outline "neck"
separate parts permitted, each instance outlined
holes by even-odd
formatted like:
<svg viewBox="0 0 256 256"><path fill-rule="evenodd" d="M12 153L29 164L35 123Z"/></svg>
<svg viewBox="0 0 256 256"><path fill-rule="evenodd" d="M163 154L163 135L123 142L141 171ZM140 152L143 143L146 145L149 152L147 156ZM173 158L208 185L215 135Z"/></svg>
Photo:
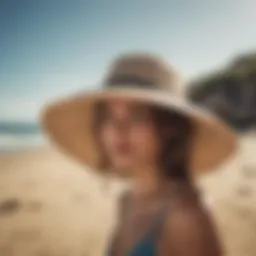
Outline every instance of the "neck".
<svg viewBox="0 0 256 256"><path fill-rule="evenodd" d="M136 196L141 197L145 197L157 194L162 191L166 189L168 186L169 182L165 177L160 175L158 170L156 169L158 168L139 168L141 169L137 172L137 175L133 177L133 191Z"/></svg>

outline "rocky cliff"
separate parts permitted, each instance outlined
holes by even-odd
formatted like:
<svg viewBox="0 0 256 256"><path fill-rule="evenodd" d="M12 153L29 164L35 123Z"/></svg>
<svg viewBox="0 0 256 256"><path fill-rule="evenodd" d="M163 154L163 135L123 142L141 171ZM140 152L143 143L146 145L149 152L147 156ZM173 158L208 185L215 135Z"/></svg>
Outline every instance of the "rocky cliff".
<svg viewBox="0 0 256 256"><path fill-rule="evenodd" d="M249 53L251 54L242 55L235 59L224 69L192 81L188 91L188 96L193 102L209 109L214 112L233 126L240 131L248 130L256 125L256 53Z"/></svg>

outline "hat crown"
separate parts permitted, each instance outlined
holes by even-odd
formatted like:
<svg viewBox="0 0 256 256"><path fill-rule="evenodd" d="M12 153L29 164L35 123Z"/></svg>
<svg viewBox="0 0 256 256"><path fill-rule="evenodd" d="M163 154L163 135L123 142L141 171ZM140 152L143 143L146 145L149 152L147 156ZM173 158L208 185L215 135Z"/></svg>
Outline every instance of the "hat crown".
<svg viewBox="0 0 256 256"><path fill-rule="evenodd" d="M121 56L114 61L110 67L108 71L107 76L105 80L105 85L108 87L114 87L112 86L122 87L126 85L133 86L141 88L142 87L146 89L154 89L167 90L173 93L177 94L180 89L179 82L179 78L177 73L162 59L158 57L151 54L127 54Z"/></svg>

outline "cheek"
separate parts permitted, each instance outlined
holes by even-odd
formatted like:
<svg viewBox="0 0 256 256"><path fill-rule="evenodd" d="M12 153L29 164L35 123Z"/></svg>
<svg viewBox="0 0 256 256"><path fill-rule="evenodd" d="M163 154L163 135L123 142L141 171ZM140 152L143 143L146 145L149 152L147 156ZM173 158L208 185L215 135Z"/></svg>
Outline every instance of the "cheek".
<svg viewBox="0 0 256 256"><path fill-rule="evenodd" d="M152 158L154 158L159 150L159 140L157 139L157 135L155 129L150 126L146 126L148 127L142 126L144 127L138 127L134 129L131 136L131 140L135 151L142 156Z"/></svg>
<svg viewBox="0 0 256 256"><path fill-rule="evenodd" d="M107 126L102 128L100 134L99 133L99 138L104 149L107 151L112 147L114 139L114 134L113 129L111 129L111 128Z"/></svg>

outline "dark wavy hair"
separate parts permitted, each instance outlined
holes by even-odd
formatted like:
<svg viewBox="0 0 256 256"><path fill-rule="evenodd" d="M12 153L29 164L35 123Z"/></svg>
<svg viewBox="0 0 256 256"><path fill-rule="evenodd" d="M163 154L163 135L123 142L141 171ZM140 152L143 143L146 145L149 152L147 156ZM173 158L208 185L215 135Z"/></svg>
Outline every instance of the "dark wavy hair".
<svg viewBox="0 0 256 256"><path fill-rule="evenodd" d="M157 135L159 138L161 147L160 148L161 151L159 155L159 165L163 171L166 177L185 180L189 180L189 159L191 151L191 144L193 133L193 126L191 120L181 114L176 112L171 112L167 109L156 107L152 107L152 117L157 130Z"/></svg>
<svg viewBox="0 0 256 256"><path fill-rule="evenodd" d="M174 111L156 106L149 106L155 126L156 130L156 134L160 141L160 149L158 161L160 169L163 173L162 173L166 178L183 180L188 181L190 180L189 159L191 151L191 144L193 133L193 126L191 120L181 114ZM100 168L106 168L109 164L106 155L103 151L103 148L99 139L98 133L105 115L106 107L105 103L102 102L95 105L94 112L94 122L93 129L94 135L102 154L102 160L101 158Z"/></svg>

